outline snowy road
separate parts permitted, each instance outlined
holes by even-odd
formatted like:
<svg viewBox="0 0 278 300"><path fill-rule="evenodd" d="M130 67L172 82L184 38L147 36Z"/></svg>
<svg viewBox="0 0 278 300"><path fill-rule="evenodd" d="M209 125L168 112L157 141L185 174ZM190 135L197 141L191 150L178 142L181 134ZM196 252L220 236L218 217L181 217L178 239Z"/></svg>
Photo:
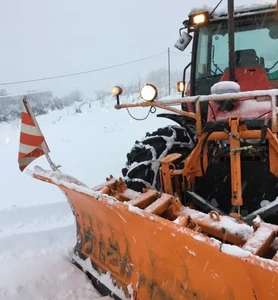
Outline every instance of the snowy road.
<svg viewBox="0 0 278 300"><path fill-rule="evenodd" d="M74 219L69 206L67 202L22 208L14 208L10 210L0 211L0 218L0 299L11 300L74 300L111 299L108 297L101 297L93 287L85 275L71 263L70 259L71 249L75 242L75 230Z"/></svg>

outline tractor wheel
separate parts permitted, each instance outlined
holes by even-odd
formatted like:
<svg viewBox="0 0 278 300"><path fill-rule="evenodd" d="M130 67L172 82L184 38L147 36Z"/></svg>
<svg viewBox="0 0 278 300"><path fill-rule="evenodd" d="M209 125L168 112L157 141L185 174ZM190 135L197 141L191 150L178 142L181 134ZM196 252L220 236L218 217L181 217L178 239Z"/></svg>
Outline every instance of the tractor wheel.
<svg viewBox="0 0 278 300"><path fill-rule="evenodd" d="M193 141L185 128L177 125L170 125L159 129L151 133L147 133L144 139L140 141L136 141L130 152L127 155L127 160L125 168L122 169L122 173L127 187L136 191L141 192L144 187L149 186L153 189L160 190L160 178L159 169L160 165L159 160L171 153L179 153L183 156L175 163L178 168L183 168L183 161L191 152L195 145L194 141ZM196 141L195 126L189 125Z"/></svg>

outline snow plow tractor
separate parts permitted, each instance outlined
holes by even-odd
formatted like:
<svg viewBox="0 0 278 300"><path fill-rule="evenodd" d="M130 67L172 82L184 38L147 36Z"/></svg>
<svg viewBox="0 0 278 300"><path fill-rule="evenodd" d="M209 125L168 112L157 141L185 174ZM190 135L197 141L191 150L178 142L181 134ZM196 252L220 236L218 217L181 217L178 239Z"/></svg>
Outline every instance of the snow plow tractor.
<svg viewBox="0 0 278 300"><path fill-rule="evenodd" d="M65 174L50 160L48 147L26 99L23 108L19 155L20 171L24 170L31 161L42 155L46 155L52 170L35 167L31 174L35 178L58 186L66 196L76 219L77 238L72 261L90 277L95 287L104 295L110 295L113 299L169 300L190 299L225 300L263 300L278 299L278 119L278 13L276 5L261 5L235 10L233 0L227 0L228 13L217 13L217 8L209 11L197 10L192 11L180 30L180 36L175 46L182 51L192 43L192 55L190 64L185 67L182 81L178 84L181 97L162 99L154 85L147 83L140 91L143 101L135 103L121 103L122 88L115 86L111 91L116 100L115 109L144 107L152 112L154 108L165 109L165 113L157 115L177 123L147 134L143 141L137 141L128 154L122 178L108 177L105 182L91 189L75 178ZM185 73L190 66L190 82L185 90Z"/></svg>

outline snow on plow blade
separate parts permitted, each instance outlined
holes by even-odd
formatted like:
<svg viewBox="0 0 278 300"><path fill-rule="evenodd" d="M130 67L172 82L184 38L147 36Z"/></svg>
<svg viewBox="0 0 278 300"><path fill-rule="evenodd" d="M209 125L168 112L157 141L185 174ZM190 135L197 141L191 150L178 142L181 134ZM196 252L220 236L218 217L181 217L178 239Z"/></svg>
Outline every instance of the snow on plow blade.
<svg viewBox="0 0 278 300"><path fill-rule="evenodd" d="M219 216L217 212L205 214L181 205L180 201L167 194L160 194L153 190L147 190L140 194L128 189L123 181L110 178L103 184L91 189L72 177L59 172L47 171L37 167L32 175L36 178L57 185L66 195L76 218L77 234L77 241L74 251L74 262L90 276L97 287L104 294L108 293L117 299L214 299L246 299L278 299L278 266L276 248L278 227L263 222L257 217L253 227L227 216Z"/></svg>

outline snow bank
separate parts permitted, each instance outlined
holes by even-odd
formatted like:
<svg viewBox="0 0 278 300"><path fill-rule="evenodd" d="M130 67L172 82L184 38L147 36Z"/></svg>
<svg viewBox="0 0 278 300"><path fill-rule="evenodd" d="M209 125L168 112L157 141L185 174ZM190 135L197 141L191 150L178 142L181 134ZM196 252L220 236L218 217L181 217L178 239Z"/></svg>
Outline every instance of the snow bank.
<svg viewBox="0 0 278 300"><path fill-rule="evenodd" d="M146 132L156 130L160 127L175 123L169 119L159 118L152 114L144 121L136 121L129 116L126 110L115 110L113 101L102 106L98 103L87 104L81 107L81 113L76 113L74 107L66 108L60 111L54 111L48 115L39 116L37 119L51 151L50 156L55 163L61 165L61 171L72 175L88 186L95 186L101 183L111 174L117 177L122 176L121 169L125 166L126 156L136 141L144 137ZM20 123L10 124L0 123L0 147L1 167L5 174L1 179L0 184L1 195L0 200L0 210L9 209L13 206L25 206L52 203L66 202L66 198L56 187L34 179L19 171L17 159L18 153ZM137 108L129 110L136 118L143 118L147 113L149 108ZM29 167L31 170L36 164L45 169L49 168L46 158L42 156L33 162ZM113 147L113 155L110 154ZM157 113L163 112L158 109Z"/></svg>
<svg viewBox="0 0 278 300"><path fill-rule="evenodd" d="M32 206L28 208L14 208L8 211L0 212L0 229L5 228L5 235L0 236L0 299L7 300L82 300L110 299L109 297L101 298L99 294L94 288L86 275L77 268L71 263L72 249L76 242L75 233L76 228L74 224L69 225L69 220L73 217L68 203L62 203L40 206ZM51 221L51 225L47 230L48 221ZM20 232L21 228L25 229Z"/></svg>
<svg viewBox="0 0 278 300"><path fill-rule="evenodd" d="M0 238L18 235L28 233L34 233L42 231L53 230L57 228L74 225L74 218L70 207L67 202L62 202L55 204L47 204L39 206L33 206L22 208L15 208L8 210L0 211Z"/></svg>
<svg viewBox="0 0 278 300"><path fill-rule="evenodd" d="M78 299L87 300L99 299L100 295L96 291L84 273L75 267L63 252L52 252L40 257L27 259L20 261L9 260L7 261L1 262L0 277L0 299L11 300L63 300L74 300Z"/></svg>

